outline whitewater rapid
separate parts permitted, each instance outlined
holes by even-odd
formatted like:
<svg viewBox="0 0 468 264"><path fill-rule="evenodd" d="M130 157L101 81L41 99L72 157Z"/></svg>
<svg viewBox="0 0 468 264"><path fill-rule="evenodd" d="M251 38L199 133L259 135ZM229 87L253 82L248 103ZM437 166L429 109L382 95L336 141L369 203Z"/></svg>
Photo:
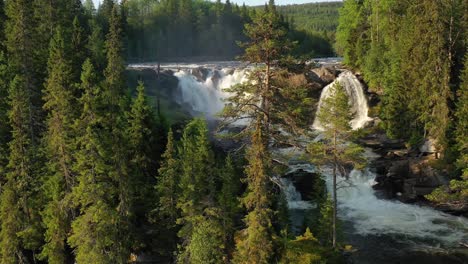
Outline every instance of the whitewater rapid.
<svg viewBox="0 0 468 264"><path fill-rule="evenodd" d="M395 200L379 199L372 187L375 183L375 174L368 169L363 171L351 170L348 180L339 177L339 183L344 186L350 186L338 189L338 215L341 220L351 222L353 226L353 232L362 236L371 235L388 235L398 237L405 240L416 240L420 243L430 246L452 247L457 246L459 242L468 241L468 220L462 217L453 216L433 209L412 204L406 204ZM284 190L287 198L291 198L290 209L310 209L311 207L302 207L296 205L309 204L309 202L298 200L298 196L294 194L295 188L289 187ZM321 173L327 185L328 192L332 193L332 183L331 168L322 168ZM291 171L300 169L315 174L318 170L310 164L291 165Z"/></svg>
<svg viewBox="0 0 468 264"><path fill-rule="evenodd" d="M198 80L192 73L193 69L187 69L176 72L173 74L178 78L179 82L178 86L181 92L181 98L179 98L179 103L189 105L193 111L204 114L208 117L213 117L217 114L222 111L225 103L224 100L230 95L223 90L246 81L246 69L240 69L224 68L220 70L214 69L207 69L208 73L205 80Z"/></svg>
<svg viewBox="0 0 468 264"><path fill-rule="evenodd" d="M368 108L367 99L364 93L363 85L361 83L353 73L349 71L345 71L339 75L337 79L327 86L322 90L320 99L317 110L317 114L321 111L322 104L325 99L331 96L331 90L330 88L339 83L344 87L349 98L349 103L351 107L351 111L354 115L352 120L350 124L353 130L355 130L364 127L366 123L372 120L372 119L368 117ZM315 119L313 124L313 128L317 130L324 130L319 120Z"/></svg>

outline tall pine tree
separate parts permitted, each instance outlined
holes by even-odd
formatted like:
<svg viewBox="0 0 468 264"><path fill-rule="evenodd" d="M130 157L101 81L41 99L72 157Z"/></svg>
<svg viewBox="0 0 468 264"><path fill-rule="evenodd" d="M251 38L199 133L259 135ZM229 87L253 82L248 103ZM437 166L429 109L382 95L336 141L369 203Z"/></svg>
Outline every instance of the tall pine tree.
<svg viewBox="0 0 468 264"><path fill-rule="evenodd" d="M62 28L58 27L50 45L48 69L48 77L45 85L44 98L44 108L48 113L46 124L47 128L44 138L46 153L48 160L44 187L46 196L48 200L43 215L46 228L45 238L46 243L41 254L51 263L64 263L66 259L66 240L70 227L71 207L65 199L75 184L75 178L72 166L74 162L74 136L73 123L77 115L75 95L75 87L73 81L71 62L68 58L69 50L65 44Z"/></svg>
<svg viewBox="0 0 468 264"><path fill-rule="evenodd" d="M76 162L74 169L77 173L77 184L73 189L71 198L74 204L79 210L80 214L72 223L72 229L68 241L74 250L77 263L124 263L121 258L118 224L120 219L116 206L117 186L110 173L112 168L109 162L112 152L109 145L113 143L110 134L103 126L103 121L107 116L106 107L103 89L98 84L97 75L91 62L87 59L83 66L81 87L83 95L80 100L82 105L81 115L76 124L77 131L80 131L77 140Z"/></svg>

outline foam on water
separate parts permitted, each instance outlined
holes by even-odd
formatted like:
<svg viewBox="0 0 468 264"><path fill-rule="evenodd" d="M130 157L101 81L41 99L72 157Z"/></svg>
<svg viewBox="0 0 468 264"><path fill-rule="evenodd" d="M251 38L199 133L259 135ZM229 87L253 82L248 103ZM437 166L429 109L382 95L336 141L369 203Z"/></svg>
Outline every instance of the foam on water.
<svg viewBox="0 0 468 264"><path fill-rule="evenodd" d="M413 204L407 204L392 200L377 199L371 185L374 185L375 174L367 170L363 172L355 170L350 172L349 181L353 186L347 188L339 189L338 193L339 209L339 217L352 222L356 233L363 235L379 235L383 234L405 236L409 238L418 239L425 241L431 241L431 244L441 244L447 246L454 246L464 240L468 239L468 222L465 218L449 215L431 208L418 206ZM329 190L331 189L331 181L330 170L324 172Z"/></svg>
<svg viewBox="0 0 468 264"><path fill-rule="evenodd" d="M209 73L205 81L199 81L195 76L191 74L190 70L181 70L173 74L179 79L179 87L181 94L180 103L191 105L192 110L198 112L206 114L209 117L213 117L223 109L224 105L224 100L230 95L223 90L225 89L245 81L246 79L246 69L236 70L231 70L229 67L219 71L217 70L209 70Z"/></svg>
<svg viewBox="0 0 468 264"><path fill-rule="evenodd" d="M345 89L347 94L348 94L351 107L351 110L354 115L354 117L350 124L353 130L361 128L368 122L372 119L368 117L368 107L367 100L365 96L363 86L357 78L351 71L346 71L341 73L337 79L323 89L321 95L317 111L318 114L321 110L322 104L325 99L331 96L331 92L330 88L334 86L338 81ZM312 127L318 130L324 130L319 120L315 119Z"/></svg>

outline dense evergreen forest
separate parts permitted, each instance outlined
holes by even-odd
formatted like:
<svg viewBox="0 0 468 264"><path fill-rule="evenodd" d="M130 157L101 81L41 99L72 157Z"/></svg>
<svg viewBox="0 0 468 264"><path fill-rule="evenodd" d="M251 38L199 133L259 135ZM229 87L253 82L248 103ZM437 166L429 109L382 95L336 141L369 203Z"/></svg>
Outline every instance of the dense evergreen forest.
<svg viewBox="0 0 468 264"><path fill-rule="evenodd" d="M326 50L326 43L334 43L336 30L338 26L339 10L343 4L342 2L325 2L321 3L315 3L296 5L279 6L278 11L285 16L287 21L289 21L290 25L297 31L311 36L315 36L315 38L312 37L310 41L317 43L323 43L323 50ZM309 39L305 39L301 41L309 41ZM305 47L305 49L310 48L311 47Z"/></svg>
<svg viewBox="0 0 468 264"><path fill-rule="evenodd" d="M361 71L370 88L381 95L382 101L378 109L382 122L382 126L390 137L405 139L409 146L418 146L427 138L442 157L435 166L449 171L454 179L451 183L449 192L443 187L427 197L437 202L446 203L465 204L467 200L468 168L467 144L468 132L467 98L468 86L467 78L468 64L467 48L468 44L468 2L460 0L436 1L427 0L414 2L396 1L345 1L344 6L340 11L339 23L336 46L338 52L344 56L344 63L357 71Z"/></svg>
<svg viewBox="0 0 468 264"><path fill-rule="evenodd" d="M362 169L367 165L364 150L355 140L362 131L352 131L350 97L340 83L329 87L331 96L322 101L317 117L323 126L319 141L315 131L311 131L317 100L310 94L318 92L299 78L314 67L303 62L305 58L334 55L333 42L337 4L308 5L302 11L296 6L280 8L271 0L260 8L199 0L104 0L97 9L91 0L32 1L20 0L0 0L0 89L0 264L52 263L103 264L148 262L153 263L237 263L241 264L296 263L344 263L354 249L342 241L337 178L348 178L350 169ZM376 111L381 120L378 126L391 137L404 139L408 146L421 145L427 138L435 146L439 157L430 165L450 172L454 178L449 187L440 188L426 197L434 202L467 203L468 71L467 67L468 5L465 0L382 1L350 1L341 6L336 36L336 51L344 56L346 67L362 73L371 90L383 98ZM245 81L224 90L229 94L219 115L218 138L235 142L235 148L227 150L215 145L213 132L203 117L181 121L168 120L169 114L157 110L147 97L146 84L140 80L135 90L127 86L126 71L129 62L219 58L235 58L257 66L248 69ZM292 231L287 201L279 179L289 167L275 156L273 148L281 145L302 149L301 159L319 168L329 169L332 179L329 194L324 180L317 176L313 192L317 213L308 215L299 230ZM302 17L317 14L327 23L305 22ZM240 121L243 125L230 130L230 126Z"/></svg>
<svg viewBox="0 0 468 264"><path fill-rule="evenodd" d="M139 259L142 254L149 254L157 262L205 263L268 263L281 260L285 263L309 262L321 259L341 259L328 243L331 239L327 231L321 237L323 244L307 229L304 235L296 238L289 235L284 198L269 178L272 166L268 143L273 135L273 124L281 120L284 115L297 115L303 105L311 102L300 97L301 90L284 91L278 87L287 83L289 55L294 53L294 42L290 37L287 24L272 1L261 12L226 4L199 1L171 0L158 2L105 0L96 11L91 0L82 3L78 0L60 1L52 5L48 1L0 0L1 51L0 56L0 118L0 263L125 263ZM234 40L244 40L235 53L243 51L243 60L266 64L252 74L249 84L233 87L233 96L223 114L226 121L234 120L246 114L252 115L252 121L238 136L252 143L244 151L233 155L214 149L209 138L206 121L196 118L181 129L171 130L163 113L154 112L146 96L143 82L131 93L125 83L126 59L134 57L169 56L214 55L197 49L203 46L219 55L217 47L234 51ZM251 91L262 95L257 107L238 96ZM266 86L262 82L254 84L257 77L266 79ZM329 214L325 214L324 226L329 227ZM283 127L287 128L293 124L289 117ZM213 39L216 46L208 46L207 41ZM242 23L248 24L241 34Z"/></svg>
<svg viewBox="0 0 468 264"><path fill-rule="evenodd" d="M231 4L229 0L223 3L219 0L215 2L200 0L171 0L155 1L134 0L126 2L125 7L128 20L127 30L128 34L128 57L130 61L179 61L194 57L198 59L233 59L241 54L242 50L236 42L247 40L243 30L245 23L251 22L257 12L263 12L264 7L259 9ZM289 23L285 17L281 15L281 20L288 32L288 38L298 42L293 54L310 57L333 56L334 52L332 47L331 34L318 34L314 31L302 30L302 27L297 30ZM330 17L330 23L337 22L337 16ZM318 13L315 17L320 20L323 13ZM338 8L333 6L336 13ZM332 31L331 27L326 29Z"/></svg>

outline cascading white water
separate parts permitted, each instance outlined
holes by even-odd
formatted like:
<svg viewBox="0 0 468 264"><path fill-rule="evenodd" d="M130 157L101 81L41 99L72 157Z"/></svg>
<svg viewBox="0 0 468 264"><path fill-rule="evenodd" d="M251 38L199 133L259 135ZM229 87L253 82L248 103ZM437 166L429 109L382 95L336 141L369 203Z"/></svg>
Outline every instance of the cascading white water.
<svg viewBox="0 0 468 264"><path fill-rule="evenodd" d="M344 71L346 72L341 73L337 79L323 89L321 95L319 103L317 110L317 114L321 109L322 103L324 99L330 97L330 88L338 82L344 87L349 97L349 103L351 106L351 110L354 115L354 117L350 124L353 130L355 130L363 127L367 122L371 120L368 116L368 107L367 100L364 93L363 86L353 73L349 71ZM318 119L315 120L312 127L318 130L322 130L323 128Z"/></svg>
<svg viewBox="0 0 468 264"><path fill-rule="evenodd" d="M375 183L375 174L368 170L362 171L352 170L347 181L349 186L338 190L339 219L352 222L354 228L353 232L363 236L370 235L391 235L407 237L409 239L416 239L427 242L427 245L455 246L462 241L468 240L468 220L462 217L453 216L433 209L412 204L406 204L398 201L381 199L377 198L372 187ZM294 194L296 190L294 186L288 186L293 182L288 179L281 179L286 187L284 191L286 195L290 209L309 209L312 207L302 208L296 205L303 203L300 196ZM309 164L297 164L290 166L290 172L299 169L312 173L317 173L316 168ZM332 188L332 183L331 168L323 168L321 172L327 184L327 189L331 194Z"/></svg>
<svg viewBox="0 0 468 264"><path fill-rule="evenodd" d="M356 233L363 235L395 235L405 236L411 239L417 239L447 246L453 246L462 241L468 239L468 222L465 218L449 215L439 211L429 208L411 204L405 204L398 201L379 199L376 197L371 185L374 185L375 174L368 170L362 171L352 170L349 176L349 181L352 187L343 188L338 191L339 209L339 216L341 219L351 221ZM330 171L325 170L324 173L329 191L331 191L331 178Z"/></svg>
<svg viewBox="0 0 468 264"><path fill-rule="evenodd" d="M302 195L298 192L293 183L290 179L282 177L280 181L282 185L282 190L285 196L288 203L288 208L290 209L294 209L305 210L314 208L314 206L311 202L302 200Z"/></svg>
<svg viewBox="0 0 468 264"><path fill-rule="evenodd" d="M223 109L224 105L223 99L228 98L228 93L224 92L223 90L237 84L244 82L246 78L244 69L231 70L229 67L222 70L209 70L209 73L205 81L199 81L195 76L191 74L189 70L181 70L173 74L179 79L179 87L181 91L181 103L190 105L193 111L203 113L210 117L212 117Z"/></svg>

